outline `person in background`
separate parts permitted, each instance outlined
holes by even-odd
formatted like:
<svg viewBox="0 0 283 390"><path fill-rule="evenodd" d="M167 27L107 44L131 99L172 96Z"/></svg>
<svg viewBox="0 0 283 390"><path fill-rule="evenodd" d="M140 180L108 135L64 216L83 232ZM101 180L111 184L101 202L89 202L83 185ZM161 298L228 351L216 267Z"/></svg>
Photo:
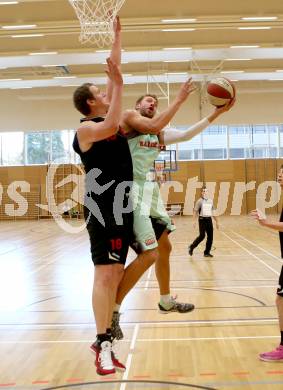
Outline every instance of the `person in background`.
<svg viewBox="0 0 283 390"><path fill-rule="evenodd" d="M192 244L189 245L188 252L191 257L195 248L205 239L205 234L207 237L206 246L204 252L204 257L214 257L210 252L212 247L213 239L213 226L212 217L215 221L217 230L219 227L218 218L213 214L214 209L213 202L208 196L208 191L206 187L202 187L201 198L197 201L195 205L193 214L194 222L194 228L196 225L196 220L198 216L199 228L199 236L194 240Z"/></svg>

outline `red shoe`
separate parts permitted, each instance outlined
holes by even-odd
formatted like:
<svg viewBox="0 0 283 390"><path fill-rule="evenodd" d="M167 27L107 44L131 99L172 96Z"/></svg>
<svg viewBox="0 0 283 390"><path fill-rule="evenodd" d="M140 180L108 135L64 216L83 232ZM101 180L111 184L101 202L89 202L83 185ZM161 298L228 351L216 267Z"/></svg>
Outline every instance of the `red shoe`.
<svg viewBox="0 0 283 390"><path fill-rule="evenodd" d="M94 352L96 357L95 360L96 370L97 374L101 375L105 375L114 374L116 371L113 364L112 359L112 349L111 342L107 341L103 341L105 342L102 342L100 346L99 346L95 343L92 344L90 348L92 352Z"/></svg>
<svg viewBox="0 0 283 390"><path fill-rule="evenodd" d="M111 355L113 364L116 369L123 372L126 370L126 366L122 363L120 362L118 357L116 348L115 347L115 343L113 340L112 345L112 350Z"/></svg>
<svg viewBox="0 0 283 390"><path fill-rule="evenodd" d="M114 346L112 342L111 355L113 365L117 370L121 371L125 371L126 369L125 365L119 361L117 354L117 352L115 349L115 344ZM90 346L90 350L96 355L96 360L97 360L99 352L99 347L97 343L95 342Z"/></svg>

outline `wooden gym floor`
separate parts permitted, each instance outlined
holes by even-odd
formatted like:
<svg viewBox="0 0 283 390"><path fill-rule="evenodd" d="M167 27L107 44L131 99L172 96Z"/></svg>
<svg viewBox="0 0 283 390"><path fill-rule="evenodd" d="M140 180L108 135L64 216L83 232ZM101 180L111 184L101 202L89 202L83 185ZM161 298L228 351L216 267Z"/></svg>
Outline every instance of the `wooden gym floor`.
<svg viewBox="0 0 283 390"><path fill-rule="evenodd" d="M274 302L276 286L282 262L279 256L279 242L277 233L260 227L248 217L221 217L221 231L215 231L213 259L207 259L202 256L203 247L198 247L191 259L187 253L187 246L198 233L192 229L192 217L176 217L177 231L172 234L171 280L172 294L177 294L180 301L194 302L196 309L191 313L161 315L157 310L159 292L153 268L149 270L123 303L122 326L125 332L125 339L119 343L121 358L128 364L126 373L104 378L97 376L89 348L96 335L91 306L91 296L93 269L89 254L88 236L85 231L77 235L70 235L59 229L54 221L36 221L0 222L0 278L1 348L0 389L36 389L66 388L71 390L105 389L109 390L164 389L177 390L186 388L243 389L274 390L283 388L283 364L262 362L257 359L258 353L272 349L279 343L279 334L276 309ZM145 381L160 381L160 383L150 383ZM126 380L134 382L116 382L120 380ZM164 382L177 382L170 385Z"/></svg>

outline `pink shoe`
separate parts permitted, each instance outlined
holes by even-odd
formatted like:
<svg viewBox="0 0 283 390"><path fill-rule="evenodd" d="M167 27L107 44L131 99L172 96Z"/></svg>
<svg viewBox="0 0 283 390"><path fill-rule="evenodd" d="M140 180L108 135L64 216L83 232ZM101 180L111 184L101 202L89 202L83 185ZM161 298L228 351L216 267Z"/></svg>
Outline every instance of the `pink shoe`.
<svg viewBox="0 0 283 390"><path fill-rule="evenodd" d="M283 345L279 345L277 348L272 351L264 353L259 354L259 359L265 361L282 361L283 363Z"/></svg>

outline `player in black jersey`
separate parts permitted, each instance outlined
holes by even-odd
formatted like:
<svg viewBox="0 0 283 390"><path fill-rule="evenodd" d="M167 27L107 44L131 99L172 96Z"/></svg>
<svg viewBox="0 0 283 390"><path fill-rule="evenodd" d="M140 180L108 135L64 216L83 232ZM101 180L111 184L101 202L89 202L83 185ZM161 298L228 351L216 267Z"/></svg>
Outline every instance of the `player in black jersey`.
<svg viewBox="0 0 283 390"><path fill-rule="evenodd" d="M259 354L259 359L264 361L275 362L283 362L283 264L281 270L279 277L277 292L276 301L277 310L279 319L280 337L280 344L273 350ZM270 228L279 232L279 237L281 253L281 258L283 258L283 208L282 208L279 222L272 221L264 215L261 211L257 210L253 210L251 214L256 218L261 225ZM277 180L280 185L282 191L283 189L283 165L281 165Z"/></svg>
<svg viewBox="0 0 283 390"><path fill-rule="evenodd" d="M133 232L131 207L124 190L128 187L129 191L133 177L131 156L127 140L119 130L119 124L122 107L122 90L123 82L121 72L116 64L120 64L121 50L120 24L118 17L114 24L115 37L110 57L107 61L107 68L108 82L105 94L100 91L98 87L90 83L84 84L74 92L74 105L85 117L76 133L73 144L74 149L80 156L86 170L86 188L84 212L90 239L92 259L95 266L92 300L97 332L97 341L91 345L91 349L96 355L97 374L105 375L114 373L116 369L124 370L125 366L119 361L113 347L111 332L111 322L115 301L118 286L123 277L130 278L132 272L136 274L141 264L148 262L149 267L156 259L156 251L139 255L137 259L127 267L127 275L124 275L124 267Z"/></svg>
<svg viewBox="0 0 283 390"><path fill-rule="evenodd" d="M123 80L120 70L115 62L115 56L120 49L120 34L119 21L116 19L115 32L115 39L110 56L107 60L107 69L108 81L106 93L102 93L97 86L87 82L75 90L73 98L75 107L85 116L76 133L73 144L74 149L80 156L86 172L86 188L84 213L90 240L92 259L95 266L92 301L97 331L97 340L91 347L96 356L95 362L98 374L103 375L115 373L115 367L123 369L124 365L113 355L111 337L107 332L109 325L109 315L111 321L117 287L123 275L124 264L128 249L126 229L127 222L131 227L131 222L127 221L120 226L115 223L113 212L113 203L116 185L120 179L132 181L132 165L127 146L127 141L118 135L119 123L122 107L122 98ZM124 158L112 164L120 155ZM103 186L111 182L115 180L109 188ZM123 178L119 168L124 168Z"/></svg>

